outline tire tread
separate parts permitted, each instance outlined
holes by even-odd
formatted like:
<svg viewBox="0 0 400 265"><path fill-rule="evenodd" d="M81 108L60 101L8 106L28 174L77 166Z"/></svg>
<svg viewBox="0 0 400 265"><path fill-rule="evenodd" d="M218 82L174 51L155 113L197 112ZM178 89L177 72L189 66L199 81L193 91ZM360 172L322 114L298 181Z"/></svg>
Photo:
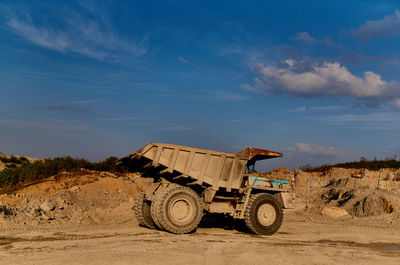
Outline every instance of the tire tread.
<svg viewBox="0 0 400 265"><path fill-rule="evenodd" d="M250 231L251 232L257 235L271 235L275 233L280 227L283 221L283 212L281 203L279 203L279 201L274 195L266 193L257 193L259 194L255 194L251 195L247 206L245 212L244 220L247 227ZM277 218L279 218L278 222L273 224L271 227L270 231L263 231L257 228L253 222L256 218L256 213L254 209L254 204L259 200L263 198L261 197L265 197L272 201L276 203L278 207L277 216Z"/></svg>
<svg viewBox="0 0 400 265"><path fill-rule="evenodd" d="M146 218L144 211L144 207L146 203L145 198L145 193L143 192L139 194L139 195L135 201L133 208L135 216L138 221L140 226L144 226L145 227L154 229L155 227L155 225L152 219L148 218Z"/></svg>
<svg viewBox="0 0 400 265"><path fill-rule="evenodd" d="M177 234L183 234L188 233L192 231L197 227L201 220L203 214L203 208L204 208L199 196L191 189L187 187L175 185L176 186L169 187L163 190L159 195L159 202L155 206L155 215L160 224L163 229L169 232ZM163 205L165 204L168 197L171 193L176 192L181 190L189 194L198 200L199 204L198 212L197 213L197 217L194 221L190 227L183 229L178 229L168 224L164 215L163 209Z"/></svg>

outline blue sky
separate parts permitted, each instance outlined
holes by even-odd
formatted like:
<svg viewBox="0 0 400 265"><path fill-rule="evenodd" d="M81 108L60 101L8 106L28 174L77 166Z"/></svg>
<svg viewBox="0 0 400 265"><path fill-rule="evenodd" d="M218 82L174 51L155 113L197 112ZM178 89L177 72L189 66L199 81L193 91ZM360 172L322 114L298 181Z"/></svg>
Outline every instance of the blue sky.
<svg viewBox="0 0 400 265"><path fill-rule="evenodd" d="M395 1L151 1L5 1L0 2L0 149L3 153L43 157L66 155L97 160L113 155L120 156L134 151L149 142L163 142L235 152L250 146L284 152L285 157L260 163L261 170L284 166L292 169L309 163L313 165L358 159L362 156L382 158L399 154L400 108L400 4Z"/></svg>

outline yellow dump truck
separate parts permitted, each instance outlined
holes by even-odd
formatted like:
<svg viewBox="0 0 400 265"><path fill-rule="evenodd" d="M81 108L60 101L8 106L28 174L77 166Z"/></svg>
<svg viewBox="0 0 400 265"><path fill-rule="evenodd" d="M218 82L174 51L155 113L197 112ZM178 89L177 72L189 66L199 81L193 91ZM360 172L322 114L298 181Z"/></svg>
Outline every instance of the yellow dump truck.
<svg viewBox="0 0 400 265"><path fill-rule="evenodd" d="M125 165L134 164L139 167L145 176L149 176L154 179L154 183L138 197L133 208L140 225L150 228L157 228L176 234L188 233L196 229L202 218L205 211L212 213L223 213L244 221L250 231L259 235L271 235L279 229L283 220L283 208L292 208L294 204L294 194L292 190L293 181L281 179L270 179L252 174L251 168L254 169L255 161L284 156L280 153L256 148L248 148L236 154L184 146L160 143L150 143L139 150L120 159L119 163Z"/></svg>

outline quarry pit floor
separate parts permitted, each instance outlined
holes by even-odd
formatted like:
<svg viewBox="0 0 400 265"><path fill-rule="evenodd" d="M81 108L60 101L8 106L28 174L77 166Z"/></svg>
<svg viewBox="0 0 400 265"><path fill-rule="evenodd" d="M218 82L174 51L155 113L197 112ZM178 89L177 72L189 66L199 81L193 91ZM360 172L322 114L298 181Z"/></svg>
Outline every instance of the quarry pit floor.
<svg viewBox="0 0 400 265"><path fill-rule="evenodd" d="M165 232L138 227L136 223L129 223L110 225L88 225L61 227L52 227L17 230L1 231L0 240L0 264L139 264L288 264L399 264L400 256L400 231L389 227L377 227L331 223L320 223L302 219L297 220L293 217L285 221L278 233L271 236L256 236L234 230L226 230L219 228L200 228L194 233L182 235L176 235Z"/></svg>

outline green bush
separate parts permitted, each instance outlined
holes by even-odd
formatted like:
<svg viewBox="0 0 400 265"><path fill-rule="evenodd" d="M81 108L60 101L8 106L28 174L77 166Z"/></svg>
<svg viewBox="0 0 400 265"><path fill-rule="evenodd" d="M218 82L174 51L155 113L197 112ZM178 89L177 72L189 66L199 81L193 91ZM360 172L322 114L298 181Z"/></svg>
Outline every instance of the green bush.
<svg viewBox="0 0 400 265"><path fill-rule="evenodd" d="M4 157L0 157L0 161L4 163L9 163L20 164L24 162L27 162L27 159L24 157L18 158L14 156L9 157L11 158Z"/></svg>
<svg viewBox="0 0 400 265"><path fill-rule="evenodd" d="M8 167L2 171L0 171L0 187L13 186L19 183L36 181L50 177L64 171L71 172L80 170L81 168L90 170L105 171L116 172L116 165L117 157L110 157L103 161L97 162L91 162L85 159L77 158L73 158L69 156L59 157L52 159L39 160L32 163L28 162L23 162L19 167Z"/></svg>
<svg viewBox="0 0 400 265"><path fill-rule="evenodd" d="M23 163L24 162L29 162L29 161L26 157L22 156L18 159Z"/></svg>
<svg viewBox="0 0 400 265"><path fill-rule="evenodd" d="M10 168L10 169L18 167L17 166L17 165L13 163L9 164L8 165L7 163L6 168Z"/></svg>

